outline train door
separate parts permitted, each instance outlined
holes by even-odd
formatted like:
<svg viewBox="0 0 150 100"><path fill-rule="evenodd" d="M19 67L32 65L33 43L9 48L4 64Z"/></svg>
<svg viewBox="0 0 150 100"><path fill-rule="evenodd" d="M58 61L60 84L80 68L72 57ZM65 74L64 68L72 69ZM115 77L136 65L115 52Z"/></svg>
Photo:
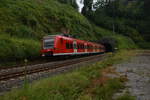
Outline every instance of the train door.
<svg viewBox="0 0 150 100"><path fill-rule="evenodd" d="M75 41L73 41L73 45L74 53L77 53L77 42Z"/></svg>
<svg viewBox="0 0 150 100"><path fill-rule="evenodd" d="M84 46L85 51L87 54L87 43L85 43Z"/></svg>
<svg viewBox="0 0 150 100"><path fill-rule="evenodd" d="M93 52L96 52L96 46L94 44L93 48Z"/></svg>

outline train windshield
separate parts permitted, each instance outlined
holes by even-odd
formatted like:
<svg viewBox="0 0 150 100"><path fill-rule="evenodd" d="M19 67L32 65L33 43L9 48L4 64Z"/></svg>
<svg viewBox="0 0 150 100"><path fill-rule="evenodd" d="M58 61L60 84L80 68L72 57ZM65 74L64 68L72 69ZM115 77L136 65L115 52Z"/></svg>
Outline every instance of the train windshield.
<svg viewBox="0 0 150 100"><path fill-rule="evenodd" d="M44 40L43 43L44 41L43 45L44 49L49 49L54 48L54 38L50 38L48 39L44 39Z"/></svg>

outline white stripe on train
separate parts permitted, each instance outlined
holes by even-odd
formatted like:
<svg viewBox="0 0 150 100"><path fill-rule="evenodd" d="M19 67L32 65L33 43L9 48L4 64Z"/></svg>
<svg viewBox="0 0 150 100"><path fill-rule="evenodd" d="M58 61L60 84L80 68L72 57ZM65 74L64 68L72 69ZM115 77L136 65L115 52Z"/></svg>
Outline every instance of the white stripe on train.
<svg viewBox="0 0 150 100"><path fill-rule="evenodd" d="M53 56L66 55L73 55L86 54L91 54L100 53L104 53L102 52L81 52L79 53L61 53L53 54Z"/></svg>

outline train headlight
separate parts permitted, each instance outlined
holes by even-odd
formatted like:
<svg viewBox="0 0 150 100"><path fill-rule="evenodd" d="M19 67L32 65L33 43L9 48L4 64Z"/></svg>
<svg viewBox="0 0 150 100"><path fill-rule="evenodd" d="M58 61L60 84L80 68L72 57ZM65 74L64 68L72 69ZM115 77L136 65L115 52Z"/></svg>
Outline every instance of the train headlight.
<svg viewBox="0 0 150 100"><path fill-rule="evenodd" d="M46 54L42 54L42 57L46 56L44 55Z"/></svg>

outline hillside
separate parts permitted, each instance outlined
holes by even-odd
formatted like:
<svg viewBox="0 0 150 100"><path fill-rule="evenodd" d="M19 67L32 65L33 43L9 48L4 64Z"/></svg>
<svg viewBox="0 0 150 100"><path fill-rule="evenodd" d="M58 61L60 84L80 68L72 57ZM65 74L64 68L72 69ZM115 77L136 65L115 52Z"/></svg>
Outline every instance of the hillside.
<svg viewBox="0 0 150 100"><path fill-rule="evenodd" d="M87 20L84 16L79 13L72 7L68 5L59 3L59 2L52 0L43 0L45 1L39 0L1 0L0 3L0 56L0 60L1 62L11 60L19 60L27 58L29 59L38 57L40 55L39 52L41 46L40 45L40 40L41 40L43 36L53 34L59 34L62 30L63 29L69 29L71 34L76 36L78 38L91 41L95 40L99 40L103 37L111 37L117 40L118 42L118 47L121 48L128 48L135 47L135 45L131 39L127 37L121 35L117 35L106 29L98 27Z"/></svg>

